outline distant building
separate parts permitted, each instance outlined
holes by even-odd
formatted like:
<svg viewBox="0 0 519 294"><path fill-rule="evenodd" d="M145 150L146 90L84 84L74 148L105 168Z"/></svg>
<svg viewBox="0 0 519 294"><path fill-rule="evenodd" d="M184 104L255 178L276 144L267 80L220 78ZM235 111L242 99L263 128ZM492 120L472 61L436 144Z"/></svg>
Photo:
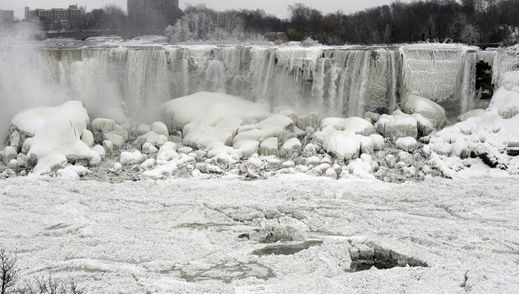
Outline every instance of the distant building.
<svg viewBox="0 0 519 294"><path fill-rule="evenodd" d="M0 23L5 23L14 22L14 11L10 10L0 10Z"/></svg>
<svg viewBox="0 0 519 294"><path fill-rule="evenodd" d="M67 8L63 8L41 9L30 10L30 7L25 7L25 20L30 21L39 21L43 25L45 29L54 30L70 29L74 24L80 22L85 15L86 9L77 5L71 5Z"/></svg>
<svg viewBox="0 0 519 294"><path fill-rule="evenodd" d="M179 0L128 0L128 14L131 21L140 26L145 26L160 27L175 23L181 12L179 5Z"/></svg>

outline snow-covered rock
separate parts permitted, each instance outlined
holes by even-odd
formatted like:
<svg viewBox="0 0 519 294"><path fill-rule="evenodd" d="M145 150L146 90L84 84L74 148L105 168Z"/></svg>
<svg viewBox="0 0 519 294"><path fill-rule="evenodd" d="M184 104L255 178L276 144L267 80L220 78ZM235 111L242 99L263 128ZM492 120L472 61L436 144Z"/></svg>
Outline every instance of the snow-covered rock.
<svg viewBox="0 0 519 294"><path fill-rule="evenodd" d="M140 151L136 150L132 151L127 151L121 152L120 158L120 162L123 166L128 165L137 165L142 163L146 158Z"/></svg>
<svg viewBox="0 0 519 294"><path fill-rule="evenodd" d="M150 127L153 132L160 135L165 135L163 136L169 137L169 133L168 128L163 122L153 122Z"/></svg>
<svg viewBox="0 0 519 294"><path fill-rule="evenodd" d="M185 145L209 150L232 144L233 139L239 127L246 121L259 121L263 120L271 115L268 109L268 105L251 102L241 98L220 93L200 92L189 96L178 98L166 103L162 106L164 119L167 125L170 129L181 130L184 136L183 141Z"/></svg>
<svg viewBox="0 0 519 294"><path fill-rule="evenodd" d="M116 148L122 148L129 138L129 134L128 130L126 126L118 123L114 120L106 118L97 118L92 121L92 132L94 133L95 141L98 142L102 142L106 140L111 141Z"/></svg>
<svg viewBox="0 0 519 294"><path fill-rule="evenodd" d="M360 135L368 136L375 133L375 129L373 125L368 121L362 118L356 117L352 117L348 118L327 118L323 119L322 124L322 128L332 127L339 131L348 131Z"/></svg>
<svg viewBox="0 0 519 294"><path fill-rule="evenodd" d="M276 138L281 141L284 141L292 136L294 132L294 125L292 120L288 117L277 114L275 114L256 124L242 126L238 128L238 133L233 140L233 147L238 150L242 150L244 158L259 152L260 142L272 137Z"/></svg>
<svg viewBox="0 0 519 294"><path fill-rule="evenodd" d="M400 149L408 152L412 152L418 149L419 148L419 144L415 138L411 137L404 137L406 138L401 138L396 141L395 143L396 147Z"/></svg>
<svg viewBox="0 0 519 294"><path fill-rule="evenodd" d="M332 127L328 127L319 132L313 135L320 135L322 138L322 145L324 150L335 157L340 160L346 160L358 157L360 153L361 143L358 137L354 132L348 131L339 131Z"/></svg>
<svg viewBox="0 0 519 294"><path fill-rule="evenodd" d="M419 114L428 119L432 124L436 128L440 128L444 126L446 122L446 114L445 110L441 106L429 99L422 97L414 95L408 95L403 99L402 106L402 112L409 114Z"/></svg>
<svg viewBox="0 0 519 294"><path fill-rule="evenodd" d="M61 178L69 180L78 180L82 177L83 177L87 175L92 172L87 168L83 166L71 165L68 166L62 169L60 169L56 171L56 175Z"/></svg>
<svg viewBox="0 0 519 294"><path fill-rule="evenodd" d="M62 166L69 160L86 160L87 162L93 160L97 162L99 157L97 153L81 140L81 138L85 132L90 121L86 110L81 102L77 101L69 101L60 106L29 109L21 112L14 117L11 124L34 135L27 156L37 158L37 163L33 171L37 175L48 173Z"/></svg>
<svg viewBox="0 0 519 294"><path fill-rule="evenodd" d="M302 145L299 139L295 138L291 138L291 139L286 140L281 147L281 151L282 155L289 158L300 154L302 149Z"/></svg>
<svg viewBox="0 0 519 294"><path fill-rule="evenodd" d="M373 174L378 166L378 164L374 161L370 155L362 154L360 158L356 159L348 164L347 169L349 174L359 178L368 179L375 179L375 176ZM343 175L347 177L348 174Z"/></svg>
<svg viewBox="0 0 519 294"><path fill-rule="evenodd" d="M267 156L272 155L279 155L279 139L275 137L271 137L266 139L261 142L260 147L260 154L263 155Z"/></svg>
<svg viewBox="0 0 519 294"><path fill-rule="evenodd" d="M158 152L158 148L153 144L150 142L145 142L142 146L142 152L145 154L152 154Z"/></svg>
<svg viewBox="0 0 519 294"><path fill-rule="evenodd" d="M11 146L6 146L1 153L1 158L6 165L12 160L17 158L17 152L15 148Z"/></svg>
<svg viewBox="0 0 519 294"><path fill-rule="evenodd" d="M81 137L81 140L89 147L93 147L95 143L94 138L94 136L92 132L88 130L85 130Z"/></svg>
<svg viewBox="0 0 519 294"><path fill-rule="evenodd" d="M375 125L377 132L381 134L385 137L395 141L400 138L411 137L418 138L418 123L416 119L409 115L403 113L397 110L393 115L382 115L378 121Z"/></svg>

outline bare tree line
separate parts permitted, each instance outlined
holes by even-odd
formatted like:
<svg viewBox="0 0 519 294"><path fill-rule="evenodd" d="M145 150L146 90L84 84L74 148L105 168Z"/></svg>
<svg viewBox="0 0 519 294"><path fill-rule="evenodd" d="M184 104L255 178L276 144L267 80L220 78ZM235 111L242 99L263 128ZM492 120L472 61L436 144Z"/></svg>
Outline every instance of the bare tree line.
<svg viewBox="0 0 519 294"><path fill-rule="evenodd" d="M151 28L161 31L169 26L167 34L172 41L203 40L219 38L230 38L239 39L249 37L274 35L279 39L289 41L299 41L309 38L331 45L350 43L355 44L390 44L423 41L449 41L473 44L482 43L515 43L519 38L519 0L416 0L409 3L396 0L391 4L372 8L352 14L346 14L341 11L328 14L302 4L295 4L288 7L290 18L283 20L259 10L231 10L219 12L202 5L189 7L170 19L141 15L139 19L131 18L117 5L109 5L101 9L93 10L70 26L81 31L89 29L114 31Z"/></svg>

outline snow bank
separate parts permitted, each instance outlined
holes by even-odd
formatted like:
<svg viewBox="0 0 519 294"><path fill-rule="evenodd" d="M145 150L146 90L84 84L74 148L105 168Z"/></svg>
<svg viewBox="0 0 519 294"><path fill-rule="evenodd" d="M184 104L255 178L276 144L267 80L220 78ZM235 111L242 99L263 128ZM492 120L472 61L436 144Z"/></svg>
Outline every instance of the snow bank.
<svg viewBox="0 0 519 294"><path fill-rule="evenodd" d="M430 148L433 153L438 155L433 158L435 166L441 167L445 174L451 177L454 173L449 167L447 163L447 158L441 157L444 156L465 158L471 155L480 157L486 164L492 167L499 167L506 170L510 157L504 153L510 142L515 142L519 141L519 112L514 111L519 104L519 72L509 72L504 74L503 79L503 83L494 96L489 107L486 111L475 113L470 116L466 116L465 120L438 132L430 141Z"/></svg>

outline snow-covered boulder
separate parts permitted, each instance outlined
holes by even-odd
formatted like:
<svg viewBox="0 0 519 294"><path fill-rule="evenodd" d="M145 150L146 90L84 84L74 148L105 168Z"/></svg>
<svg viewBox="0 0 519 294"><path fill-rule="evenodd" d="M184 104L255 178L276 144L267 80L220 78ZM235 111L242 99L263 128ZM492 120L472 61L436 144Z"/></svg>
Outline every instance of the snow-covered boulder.
<svg viewBox="0 0 519 294"><path fill-rule="evenodd" d="M123 166L128 165L137 165L142 163L146 158L140 151L136 150L132 151L129 151L121 152L120 158L120 162Z"/></svg>
<svg viewBox="0 0 519 294"><path fill-rule="evenodd" d="M220 93L200 92L189 96L178 98L166 103L162 106L164 118L167 126L172 130L181 130L184 136L183 141L185 145L209 150L232 144L233 139L238 129L244 122L253 121L259 121L263 120L271 115L267 105L251 102L241 98Z"/></svg>
<svg viewBox="0 0 519 294"><path fill-rule="evenodd" d="M364 154L361 157L349 163L347 167L346 166L347 172L346 174L345 172L343 177L347 177L349 175L353 175L353 176L365 179L375 179L374 173L378 167L378 165L373 159L370 155Z"/></svg>
<svg viewBox="0 0 519 294"><path fill-rule="evenodd" d="M176 145L171 142L167 142L161 146L159 150L156 158L157 162L166 162L174 160L179 158L180 156L176 151Z"/></svg>
<svg viewBox="0 0 519 294"><path fill-rule="evenodd" d="M145 134L138 137L135 143L138 146L142 146L141 148L143 147L145 143L149 143L156 147L160 147L161 146L169 140L169 138L167 135L156 133L154 130L150 131Z"/></svg>
<svg viewBox="0 0 519 294"><path fill-rule="evenodd" d="M429 99L422 97L414 95L407 95L403 100L401 104L403 112L409 114L419 114L428 119L432 123L435 128L440 128L444 126L446 122L446 114L445 110L441 106Z"/></svg>
<svg viewBox="0 0 519 294"><path fill-rule="evenodd" d="M168 128L163 122L153 122L150 127L153 132L160 135L165 135L163 136L169 137L169 133Z"/></svg>
<svg viewBox="0 0 519 294"><path fill-rule="evenodd" d="M233 147L238 150L242 151L244 157L248 157L253 154L259 152L260 142L266 139L273 137L277 138L280 141L284 141L292 136L294 132L294 128L293 121L288 117L277 114L275 114L256 124L242 126L238 128L238 133L233 140Z"/></svg>
<svg viewBox="0 0 519 294"><path fill-rule="evenodd" d="M92 132L88 130L85 130L81 137L81 139L87 146L92 147L93 147L95 143L94 138L94 136Z"/></svg>
<svg viewBox="0 0 519 294"><path fill-rule="evenodd" d="M265 156L274 155L279 155L279 139L275 137L271 137L266 139L261 142L260 147L260 154Z"/></svg>
<svg viewBox="0 0 519 294"><path fill-rule="evenodd" d="M502 79L501 84L502 86L497 90L492 99L490 104L490 108L498 112L501 117L505 119L509 119L514 117L519 114L519 71L513 71L505 73Z"/></svg>
<svg viewBox="0 0 519 294"><path fill-rule="evenodd" d="M419 144L415 138L411 137L404 137L406 138L401 138L396 141L395 144L398 149L408 152L412 152L418 149L419 148Z"/></svg>
<svg viewBox="0 0 519 294"><path fill-rule="evenodd" d="M11 146L6 146L1 153L0 156L2 160L6 165L12 160L17 158L17 152L15 148Z"/></svg>
<svg viewBox="0 0 519 294"><path fill-rule="evenodd" d="M359 156L361 147L361 143L358 137L354 132L346 131L339 131L332 127L328 127L319 132L322 137L322 145L324 150L335 157L340 160L346 160L355 158Z"/></svg>
<svg viewBox="0 0 519 294"><path fill-rule="evenodd" d="M385 141L383 137L381 135L377 134L374 134L369 136L373 143L374 150L377 151L383 150L385 146Z"/></svg>
<svg viewBox="0 0 519 294"><path fill-rule="evenodd" d="M286 140L281 147L281 152L282 156L291 158L289 157L297 156L301 153L302 147L302 145L299 139L295 138L291 138L291 139Z"/></svg>
<svg viewBox="0 0 519 294"><path fill-rule="evenodd" d="M102 159L105 159L106 155L106 151L104 147L100 145L95 145L97 146L92 147L92 150L98 154Z"/></svg>
<svg viewBox="0 0 519 294"><path fill-rule="evenodd" d="M149 142L147 142L142 145L142 152L145 154L152 154L158 152L158 148L153 144Z"/></svg>
<svg viewBox="0 0 519 294"><path fill-rule="evenodd" d="M317 152L317 149L315 145L311 143L310 143L306 145L303 150L303 157L310 157L314 156Z"/></svg>
<svg viewBox="0 0 519 294"><path fill-rule="evenodd" d="M397 110L393 115L382 115L378 121L375 125L376 131L381 134L385 137L395 141L400 138L411 137L418 138L418 123L416 119L409 115L403 113Z"/></svg>
<svg viewBox="0 0 519 294"><path fill-rule="evenodd" d="M70 180L78 180L82 177L86 176L87 175L92 172L87 168L83 166L80 166L70 165L62 169L60 169L56 171L56 175L60 178Z"/></svg>
<svg viewBox="0 0 519 294"><path fill-rule="evenodd" d="M114 146L118 148L122 148L129 138L129 133L127 127L123 124L119 124L114 120L106 118L97 118L92 121L92 131L95 138L95 142L100 143L106 140L112 142Z"/></svg>
<svg viewBox="0 0 519 294"><path fill-rule="evenodd" d="M48 173L62 167L68 160L77 161L85 160L87 162L99 160L99 155L80 139L85 132L90 121L86 110L81 102L77 101L69 101L60 106L54 107L43 107L26 110L21 112L14 117L11 124L28 133L35 134L31 141L28 153L28 158L35 158L37 163L33 171L37 175Z"/></svg>
<svg viewBox="0 0 519 294"><path fill-rule="evenodd" d="M368 136L375 133L375 128L370 122L365 119L357 117L343 118L335 118L327 118L323 119L322 124L322 128L332 127L339 131L349 131L359 135Z"/></svg>

